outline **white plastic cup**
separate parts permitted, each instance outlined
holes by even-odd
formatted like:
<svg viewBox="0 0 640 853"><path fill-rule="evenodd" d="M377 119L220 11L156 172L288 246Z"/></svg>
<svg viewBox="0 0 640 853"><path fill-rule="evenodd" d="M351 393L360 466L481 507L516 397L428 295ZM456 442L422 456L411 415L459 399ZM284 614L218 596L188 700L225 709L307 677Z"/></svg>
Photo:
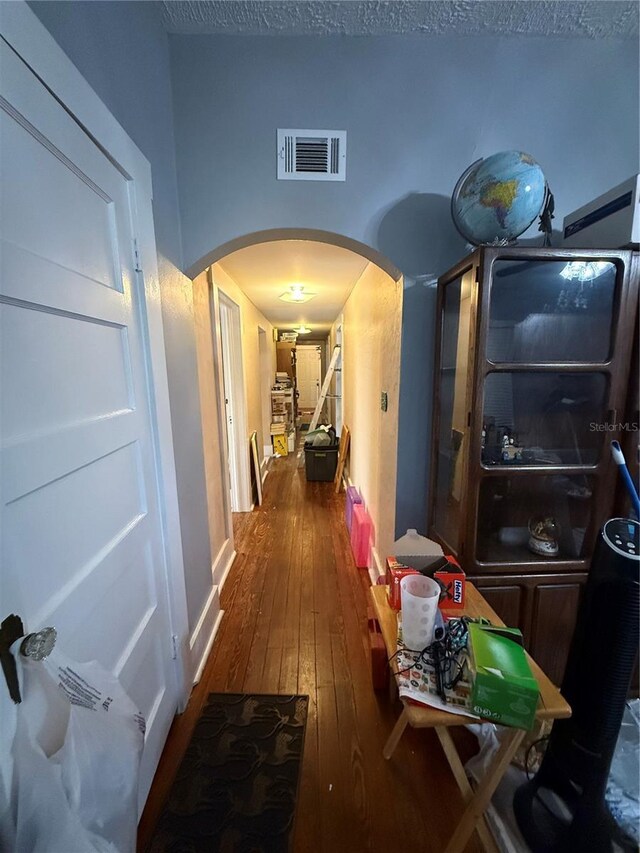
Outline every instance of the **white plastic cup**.
<svg viewBox="0 0 640 853"><path fill-rule="evenodd" d="M402 635L404 646L409 649L416 651L421 651L432 643L439 600L441 590L439 585L433 578L418 574L405 576L400 582L401 596L402 628Z"/></svg>

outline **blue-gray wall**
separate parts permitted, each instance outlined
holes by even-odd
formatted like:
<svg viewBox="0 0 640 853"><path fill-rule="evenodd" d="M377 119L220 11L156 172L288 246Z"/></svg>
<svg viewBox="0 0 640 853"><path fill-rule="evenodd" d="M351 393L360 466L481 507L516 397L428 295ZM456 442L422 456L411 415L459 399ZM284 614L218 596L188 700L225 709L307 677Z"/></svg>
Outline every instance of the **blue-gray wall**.
<svg viewBox="0 0 640 853"><path fill-rule="evenodd" d="M150 162L153 182L153 206L159 268L180 510L189 617L192 628L200 614L211 586L211 566L195 342L189 281L181 273L182 255L178 209L168 38L160 22L158 4L151 2L61 2L50 0L29 5Z"/></svg>
<svg viewBox="0 0 640 853"><path fill-rule="evenodd" d="M634 173L638 167L638 47L634 40L587 40L582 38L401 36L378 37L170 36L179 189L185 268L222 243L246 233L276 227L322 228L358 239L382 251L410 277L442 272L464 253L464 245L451 226L448 198L460 173L475 159L509 147L528 151L540 161L555 194L558 228L565 214ZM424 528L435 300L433 290L418 283L406 289L403 328L397 519L399 528ZM276 129L280 127L344 129L348 130L347 183L277 182L276 177Z"/></svg>

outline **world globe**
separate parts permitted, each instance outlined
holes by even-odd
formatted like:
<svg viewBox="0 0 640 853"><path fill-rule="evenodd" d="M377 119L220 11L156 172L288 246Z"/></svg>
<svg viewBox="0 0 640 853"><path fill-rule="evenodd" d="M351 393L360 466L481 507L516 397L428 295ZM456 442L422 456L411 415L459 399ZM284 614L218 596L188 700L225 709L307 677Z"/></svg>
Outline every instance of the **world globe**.
<svg viewBox="0 0 640 853"><path fill-rule="evenodd" d="M547 185L544 174L540 166L530 154L513 150L501 152L475 162L463 173L456 185L452 198L452 216L457 229L465 239L474 245L487 244L508 244L528 229L540 214L545 204Z"/></svg>

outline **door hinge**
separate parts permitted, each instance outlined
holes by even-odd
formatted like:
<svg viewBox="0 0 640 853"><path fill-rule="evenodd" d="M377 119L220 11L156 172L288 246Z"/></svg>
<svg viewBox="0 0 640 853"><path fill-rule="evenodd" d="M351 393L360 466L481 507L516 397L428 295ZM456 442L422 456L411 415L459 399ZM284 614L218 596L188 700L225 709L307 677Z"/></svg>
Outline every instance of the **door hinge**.
<svg viewBox="0 0 640 853"><path fill-rule="evenodd" d="M171 638L172 660L176 660L178 656L178 636L172 633Z"/></svg>
<svg viewBox="0 0 640 853"><path fill-rule="evenodd" d="M143 272L140 261L140 256L138 244L137 240L134 236L133 240L134 262L135 272L139 272L139 273Z"/></svg>

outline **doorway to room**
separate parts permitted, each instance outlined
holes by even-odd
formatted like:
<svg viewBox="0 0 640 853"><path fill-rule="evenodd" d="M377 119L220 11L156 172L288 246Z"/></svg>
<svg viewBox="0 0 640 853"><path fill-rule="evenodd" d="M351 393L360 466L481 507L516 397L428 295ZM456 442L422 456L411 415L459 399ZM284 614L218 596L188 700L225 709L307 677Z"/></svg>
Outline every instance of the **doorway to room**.
<svg viewBox="0 0 640 853"><path fill-rule="evenodd" d="M296 383L298 395L297 403L299 412L305 415L314 412L319 398L321 385L324 378L322 370L321 344L304 344L296 343Z"/></svg>

